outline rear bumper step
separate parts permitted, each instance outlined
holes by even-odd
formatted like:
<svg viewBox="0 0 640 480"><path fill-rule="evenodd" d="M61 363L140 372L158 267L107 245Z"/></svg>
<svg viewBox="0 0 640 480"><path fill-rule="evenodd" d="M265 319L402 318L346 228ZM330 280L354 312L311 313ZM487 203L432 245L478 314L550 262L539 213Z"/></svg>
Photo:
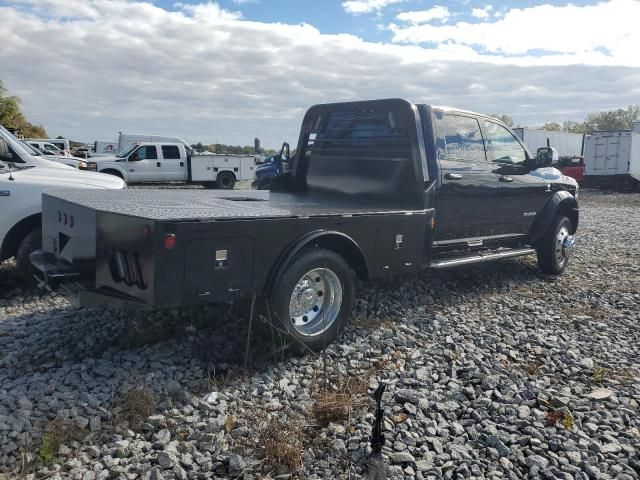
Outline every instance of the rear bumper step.
<svg viewBox="0 0 640 480"><path fill-rule="evenodd" d="M519 249L512 249L495 252L488 252L471 256L461 257L453 257L440 259L432 261L430 268L442 269L477 263L481 263L496 260L516 257L529 255L535 253L536 249L526 248Z"/></svg>
<svg viewBox="0 0 640 480"><path fill-rule="evenodd" d="M62 283L76 280L80 277L80 273L73 269L72 265L66 262L60 260L53 254L40 251L34 251L29 257L32 266L36 272L36 276L45 282L49 287L53 288Z"/></svg>

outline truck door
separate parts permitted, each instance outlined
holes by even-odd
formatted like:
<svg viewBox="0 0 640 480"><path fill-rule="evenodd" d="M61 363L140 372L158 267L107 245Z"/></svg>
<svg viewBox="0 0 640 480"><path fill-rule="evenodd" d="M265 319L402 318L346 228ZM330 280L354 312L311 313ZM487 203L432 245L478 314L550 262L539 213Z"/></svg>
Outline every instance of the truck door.
<svg viewBox="0 0 640 480"><path fill-rule="evenodd" d="M161 145L162 163L162 173L163 181L186 181L187 179L186 155L181 152L182 149L177 145Z"/></svg>
<svg viewBox="0 0 640 480"><path fill-rule="evenodd" d="M487 151L492 167L498 178L499 200L494 206L495 221L499 231L504 234L526 234L536 217L536 213L542 209L548 196L552 194L549 182L544 179L544 175L526 164L527 155L524 147L508 129L498 123L484 119L483 124L487 145Z"/></svg>
<svg viewBox="0 0 640 480"><path fill-rule="evenodd" d="M130 181L135 183L150 182L162 182L162 173L161 162L158 158L157 149L155 145L144 145L139 147L130 154L127 160L127 168Z"/></svg>
<svg viewBox="0 0 640 480"><path fill-rule="evenodd" d="M462 114L438 113L436 118L438 133L438 158L441 186L437 209L435 246L444 246L457 243L469 243L473 238L495 235L494 223L495 215L494 207L497 202L498 186L497 177L493 170L493 165L487 161L483 136L477 118Z"/></svg>

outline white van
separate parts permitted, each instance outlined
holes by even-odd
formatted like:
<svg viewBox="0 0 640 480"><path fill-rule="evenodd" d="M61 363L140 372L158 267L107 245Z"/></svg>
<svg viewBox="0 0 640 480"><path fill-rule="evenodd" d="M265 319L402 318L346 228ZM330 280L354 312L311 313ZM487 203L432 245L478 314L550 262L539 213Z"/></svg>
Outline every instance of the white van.
<svg viewBox="0 0 640 480"><path fill-rule="evenodd" d="M179 138L167 136L142 134L128 134L119 132L118 149L116 153L122 153L132 145L142 143L167 143L180 144L184 145L187 150L192 151L191 146L185 141Z"/></svg>

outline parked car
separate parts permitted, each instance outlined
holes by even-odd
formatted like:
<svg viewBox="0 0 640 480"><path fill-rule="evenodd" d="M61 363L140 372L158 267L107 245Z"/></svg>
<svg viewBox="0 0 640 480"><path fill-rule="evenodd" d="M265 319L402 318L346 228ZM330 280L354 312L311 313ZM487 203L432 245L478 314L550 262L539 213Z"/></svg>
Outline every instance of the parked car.
<svg viewBox="0 0 640 480"><path fill-rule="evenodd" d="M584 180L584 172L585 168L584 161L584 157L578 156L574 157L565 157L560 159L558 163L557 168L565 175L575 179L578 183L582 183Z"/></svg>
<svg viewBox="0 0 640 480"><path fill-rule="evenodd" d="M81 189L84 193L88 189L121 189L126 187L123 181L111 176L85 172L68 168L50 168L6 162L11 159L7 153L6 142L0 137L0 212L0 262L15 256L18 268L24 273L29 272L30 266L28 256L34 250L41 248L41 212L42 194L47 188ZM76 219L65 215L64 222L73 228Z"/></svg>
<svg viewBox="0 0 640 480"><path fill-rule="evenodd" d="M70 150L66 150L61 148L54 144L46 141L42 141L27 139L26 142L31 146L38 149L44 153L61 157L71 156Z"/></svg>
<svg viewBox="0 0 640 480"><path fill-rule="evenodd" d="M23 145L28 152L35 157L39 157L82 170L96 171L96 164L93 162L89 162L82 158L70 156L59 156L51 151L46 150L44 151L32 146L30 143L22 141Z"/></svg>
<svg viewBox="0 0 640 480"><path fill-rule="evenodd" d="M145 183L179 182L200 183L225 189L233 189L237 181L246 180L253 180L255 173L255 162L253 156L243 155L192 155L191 148L181 143L142 142L144 143L131 144L129 148L113 157L100 157L91 159L97 162L97 171L118 176L129 183Z"/></svg>
<svg viewBox="0 0 640 480"><path fill-rule="evenodd" d="M45 143L52 144L54 146L59 150L69 153L71 151L70 144L69 140L57 138L53 139L42 139L32 138L27 140L30 142Z"/></svg>
<svg viewBox="0 0 640 480"><path fill-rule="evenodd" d="M534 159L513 132L499 120L461 110L412 104L401 99L315 105L305 114L295 155L288 171L272 179L270 191L151 190L143 189L114 192L52 192L43 194L43 249L31 256L33 265L51 287L68 282L78 305L135 308L162 308L259 296L268 297L272 317L300 348L319 350L334 340L350 316L355 294L355 278L366 280L433 269L467 266L487 261L536 254L541 272L558 275L567 268L578 224L577 183L549 166L552 151L543 149ZM60 215L73 215L78 225L74 229L60 220ZM68 239L63 247L58 241L60 237Z"/></svg>

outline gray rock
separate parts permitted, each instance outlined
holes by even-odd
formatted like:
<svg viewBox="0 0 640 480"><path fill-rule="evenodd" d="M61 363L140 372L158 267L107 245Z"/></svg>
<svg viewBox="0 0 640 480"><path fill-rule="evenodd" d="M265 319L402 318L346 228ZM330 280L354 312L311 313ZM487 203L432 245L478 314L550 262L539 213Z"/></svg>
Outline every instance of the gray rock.
<svg viewBox="0 0 640 480"><path fill-rule="evenodd" d="M545 458L539 455L534 455L527 456L526 460L527 466L530 468L537 467L541 469L545 469L549 465L549 461Z"/></svg>
<svg viewBox="0 0 640 480"><path fill-rule="evenodd" d="M158 465L165 470L173 468L177 464L178 460L175 455L166 451L162 451L158 453L157 460Z"/></svg>
<svg viewBox="0 0 640 480"><path fill-rule="evenodd" d="M240 475L247 467L247 463L243 457L237 454L231 454L229 458L229 471L230 475L235 476Z"/></svg>
<svg viewBox="0 0 640 480"><path fill-rule="evenodd" d="M392 463L395 464L410 463L414 463L416 458L407 451L403 451L401 452L394 452L389 454L389 458Z"/></svg>

